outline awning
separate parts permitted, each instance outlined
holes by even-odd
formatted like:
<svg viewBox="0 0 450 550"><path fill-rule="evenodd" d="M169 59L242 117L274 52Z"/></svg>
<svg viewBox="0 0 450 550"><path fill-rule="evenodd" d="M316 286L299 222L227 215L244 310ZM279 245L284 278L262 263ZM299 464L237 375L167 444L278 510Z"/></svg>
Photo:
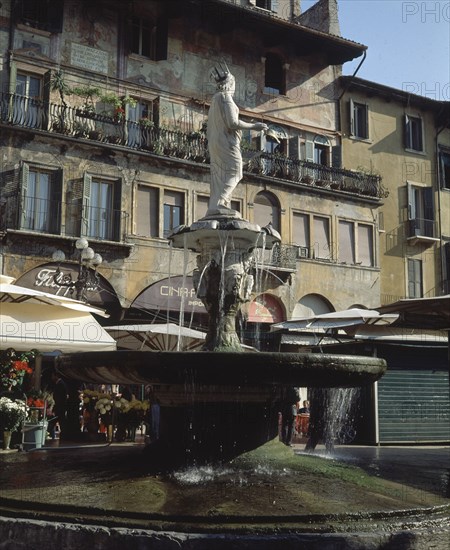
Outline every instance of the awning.
<svg viewBox="0 0 450 550"><path fill-rule="evenodd" d="M191 351L195 349L199 349L204 343L206 333L170 323L164 324L149 324L123 325L104 327L115 340L118 346L123 349L148 351L152 350L159 351Z"/></svg>
<svg viewBox="0 0 450 550"><path fill-rule="evenodd" d="M283 322L272 325L271 330L278 330L282 329L292 331L303 329L321 329L328 330L367 324L372 325L389 325L398 319L398 314L382 314L375 310L368 310L357 308L351 308L351 309L317 315Z"/></svg>
<svg viewBox="0 0 450 550"><path fill-rule="evenodd" d="M34 348L43 353L57 351L65 352L90 351L111 351L116 349L116 342L102 327L90 313L71 309L58 305L26 302L22 303L0 302L0 349L13 348L18 351L28 351Z"/></svg>

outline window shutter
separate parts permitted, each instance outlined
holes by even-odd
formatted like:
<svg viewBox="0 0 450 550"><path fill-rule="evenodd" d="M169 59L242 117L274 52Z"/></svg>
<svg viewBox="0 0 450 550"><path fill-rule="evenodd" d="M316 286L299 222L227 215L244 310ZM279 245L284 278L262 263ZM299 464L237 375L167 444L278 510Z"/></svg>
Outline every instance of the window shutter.
<svg viewBox="0 0 450 550"><path fill-rule="evenodd" d="M19 180L20 182L20 194L21 198L20 205L20 228L24 228L27 226L26 221L26 214L27 212L26 207L28 187L29 177L29 165L24 162L21 163Z"/></svg>
<svg viewBox="0 0 450 550"><path fill-rule="evenodd" d="M305 143L305 160L310 162L314 162L314 142L309 140L308 139Z"/></svg>
<svg viewBox="0 0 450 550"><path fill-rule="evenodd" d="M412 148L411 138L410 125L411 124L410 119L408 115L405 115L404 120L404 132L405 148L410 149Z"/></svg>
<svg viewBox="0 0 450 550"><path fill-rule="evenodd" d="M354 103L352 99L350 99L349 103L349 107L350 113L349 111L350 127L350 135L353 136L355 135L355 124L354 107Z"/></svg>
<svg viewBox="0 0 450 550"><path fill-rule="evenodd" d="M293 159L300 159L299 140L298 136L293 136L295 137L289 138L288 145L288 156Z"/></svg>
<svg viewBox="0 0 450 550"><path fill-rule="evenodd" d="M16 91L17 71L17 65L13 60L10 65L9 86L9 107L8 105L9 113L8 119L10 122L13 120L14 110L14 103L13 99Z"/></svg>
<svg viewBox="0 0 450 550"><path fill-rule="evenodd" d="M415 194L415 190L413 186L412 185L408 183L407 185L408 203L408 218L409 220L417 218L416 217L416 213Z"/></svg>
<svg viewBox="0 0 450 550"><path fill-rule="evenodd" d="M113 197L113 210L112 214L113 224L113 239L116 241L120 241L121 231L121 197L122 181L123 180L119 179L114 182Z"/></svg>
<svg viewBox="0 0 450 550"><path fill-rule="evenodd" d="M51 180L52 178L51 187L51 195L52 204L54 207L54 212L51 212L53 216L51 223L51 226L56 233L61 234L61 220L62 198L63 169L59 169L52 173Z"/></svg>
<svg viewBox="0 0 450 550"><path fill-rule="evenodd" d="M332 167L339 168L341 168L342 164L342 149L340 145L337 145L332 147Z"/></svg>
<svg viewBox="0 0 450 550"><path fill-rule="evenodd" d="M365 106L365 114L364 112L365 118L365 138L368 139L369 139L369 106L368 104L364 104Z"/></svg>
<svg viewBox="0 0 450 550"><path fill-rule="evenodd" d="M90 203L91 197L92 178L89 174L85 173L84 175L83 182L82 210L82 214L81 227L80 232L81 236L88 236L89 234Z"/></svg>

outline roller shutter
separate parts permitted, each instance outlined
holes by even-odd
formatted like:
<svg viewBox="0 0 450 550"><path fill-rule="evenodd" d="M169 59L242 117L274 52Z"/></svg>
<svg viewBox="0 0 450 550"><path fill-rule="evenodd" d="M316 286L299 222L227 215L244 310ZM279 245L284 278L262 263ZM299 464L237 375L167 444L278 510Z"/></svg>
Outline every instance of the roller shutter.
<svg viewBox="0 0 450 550"><path fill-rule="evenodd" d="M401 361L404 365L399 367L399 357L404 354L403 350L395 357L385 357L388 363L388 370L378 383L379 439L380 443L418 443L450 441L450 413L449 390L449 374L445 359L445 353L439 354L435 351L429 351L428 358L419 352L421 361L407 353Z"/></svg>

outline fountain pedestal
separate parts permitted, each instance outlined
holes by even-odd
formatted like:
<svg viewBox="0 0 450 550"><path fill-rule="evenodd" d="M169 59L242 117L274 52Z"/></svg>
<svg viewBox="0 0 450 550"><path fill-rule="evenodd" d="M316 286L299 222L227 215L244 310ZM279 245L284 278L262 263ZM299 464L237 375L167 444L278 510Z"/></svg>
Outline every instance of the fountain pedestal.
<svg viewBox="0 0 450 550"><path fill-rule="evenodd" d="M188 227L181 226L168 236L175 248L186 248L197 253L197 270L193 273L194 285L198 296L204 304L209 316L208 329L204 349L219 351L241 350L241 343L236 331L236 320L239 316L242 306L251 299L251 294L254 284L254 278L251 273L256 267L255 252L257 248L268 249L281 240L279 234L271 228L263 228L237 217L236 211L234 216L206 217Z"/></svg>

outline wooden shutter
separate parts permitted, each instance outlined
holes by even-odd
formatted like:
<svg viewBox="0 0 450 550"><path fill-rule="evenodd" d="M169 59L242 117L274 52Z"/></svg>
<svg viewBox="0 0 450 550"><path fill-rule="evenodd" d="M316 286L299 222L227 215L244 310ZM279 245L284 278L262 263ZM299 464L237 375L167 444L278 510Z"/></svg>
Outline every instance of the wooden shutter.
<svg viewBox="0 0 450 550"><path fill-rule="evenodd" d="M11 61L10 65L9 86L9 100L8 111L9 109L8 120L11 122L13 119L14 103L13 99L16 91L17 71L17 66L15 62Z"/></svg>
<svg viewBox="0 0 450 550"><path fill-rule="evenodd" d="M112 218L113 223L112 232L112 236L113 240L117 241L121 241L121 225L122 221L121 202L122 192L121 194L122 185L122 181L123 180L119 179L114 182L113 187L113 212L110 214Z"/></svg>
<svg viewBox="0 0 450 550"><path fill-rule="evenodd" d="M89 236L89 230L90 208L91 197L92 177L86 173L84 174L83 183L82 208L82 215L80 233L81 236Z"/></svg>
<svg viewBox="0 0 450 550"><path fill-rule="evenodd" d="M288 156L293 159L300 159L300 153L299 140L298 136L295 136L288 139Z"/></svg>
<svg viewBox="0 0 450 550"><path fill-rule="evenodd" d="M340 145L337 145L332 147L332 167L339 168L341 168L342 164L342 149Z"/></svg>
<svg viewBox="0 0 450 550"><path fill-rule="evenodd" d="M355 134L355 124L354 107L354 103L352 99L350 99L349 104L349 113L350 127L349 132L350 130L350 136L354 136Z"/></svg>
<svg viewBox="0 0 450 550"><path fill-rule="evenodd" d="M410 149L412 149L411 135L410 130L410 125L411 123L409 115L405 115L404 120L404 136L405 148Z"/></svg>
<svg viewBox="0 0 450 550"><path fill-rule="evenodd" d="M308 139L305 143L305 160L309 162L314 162L314 142L309 140Z"/></svg>
<svg viewBox="0 0 450 550"><path fill-rule="evenodd" d="M28 225L26 224L27 206L27 197L29 177L29 165L25 162L21 162L19 181L20 187L20 198L21 196L20 205L20 228L24 228Z"/></svg>

